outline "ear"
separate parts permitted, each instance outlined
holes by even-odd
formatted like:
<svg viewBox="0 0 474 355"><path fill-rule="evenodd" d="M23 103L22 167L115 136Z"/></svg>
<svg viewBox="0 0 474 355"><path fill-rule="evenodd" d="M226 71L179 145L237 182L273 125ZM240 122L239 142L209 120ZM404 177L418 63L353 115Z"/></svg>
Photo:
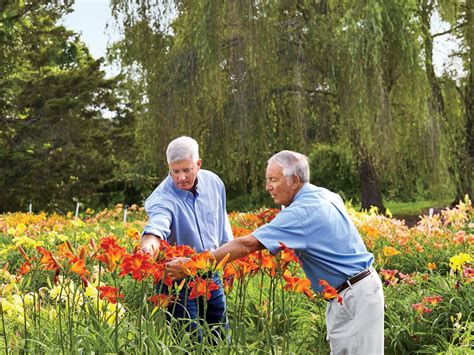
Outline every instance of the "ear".
<svg viewBox="0 0 474 355"><path fill-rule="evenodd" d="M196 163L196 164L198 168L198 171L201 167L202 161L200 160L202 159L198 159Z"/></svg>
<svg viewBox="0 0 474 355"><path fill-rule="evenodd" d="M298 187L299 187L300 183L300 177L296 175L292 175L291 180L292 184L292 188L295 189Z"/></svg>

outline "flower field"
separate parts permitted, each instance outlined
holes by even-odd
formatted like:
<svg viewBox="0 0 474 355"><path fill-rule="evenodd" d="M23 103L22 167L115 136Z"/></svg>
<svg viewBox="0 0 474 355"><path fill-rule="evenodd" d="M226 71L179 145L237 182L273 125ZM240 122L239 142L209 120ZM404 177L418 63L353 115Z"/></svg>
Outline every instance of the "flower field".
<svg viewBox="0 0 474 355"><path fill-rule="evenodd" d="M159 253L153 257L139 253L140 233L146 220L143 210L134 206L128 208L125 222L123 207L119 205L115 209L96 212L88 210L77 218L57 215L17 213L0 215L0 352L9 354L22 352L69 353L89 352L156 353L329 353L325 337L325 299L339 297L333 287L320 280L325 289L322 295L313 294L294 253L283 245L281 253L274 257L266 252L258 252L228 264L217 264L210 253L195 254L191 248L171 246L162 241ZM474 301L472 260L474 256L474 211L471 201L467 199L456 207L431 216L424 216L416 226L409 228L403 222L379 215L374 211L363 213L348 209L368 248L375 256L375 268L384 282L385 302L385 348L387 354L426 353L467 353L474 350ZM175 304L177 292L186 286L190 298L200 297L205 308L206 297L216 285L206 276L216 271L222 274L227 297L229 329L222 327L223 337L203 322L191 332L190 324L167 316L167 309ZM263 209L250 213L231 213L229 217L236 237L244 235L273 218L278 211L274 209ZM165 262L176 256L187 256L191 258L185 265L187 279L173 283L164 270ZM155 294L156 284L169 288L169 295ZM198 331L202 336L202 342L196 341Z"/></svg>

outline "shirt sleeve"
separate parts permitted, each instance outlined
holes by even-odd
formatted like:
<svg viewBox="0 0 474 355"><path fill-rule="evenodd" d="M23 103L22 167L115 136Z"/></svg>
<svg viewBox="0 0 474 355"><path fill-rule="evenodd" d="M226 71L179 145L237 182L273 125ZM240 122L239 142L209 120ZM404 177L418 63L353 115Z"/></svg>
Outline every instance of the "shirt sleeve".
<svg viewBox="0 0 474 355"><path fill-rule="evenodd" d="M148 214L148 220L147 224L144 229L142 236L146 234L152 234L160 238L167 240L171 232L172 215L171 211L167 208L158 204L149 206L145 206L146 213Z"/></svg>
<svg viewBox="0 0 474 355"><path fill-rule="evenodd" d="M225 223L223 235L222 240L222 244L228 243L230 241L234 239L232 230L228 217L229 216L225 213Z"/></svg>
<svg viewBox="0 0 474 355"><path fill-rule="evenodd" d="M251 234L273 254L277 254L281 249L280 243L284 244L289 248L298 251L306 249L307 237L304 232L304 224L300 217L298 218L297 214L287 209L283 210L269 223L257 229L253 232Z"/></svg>

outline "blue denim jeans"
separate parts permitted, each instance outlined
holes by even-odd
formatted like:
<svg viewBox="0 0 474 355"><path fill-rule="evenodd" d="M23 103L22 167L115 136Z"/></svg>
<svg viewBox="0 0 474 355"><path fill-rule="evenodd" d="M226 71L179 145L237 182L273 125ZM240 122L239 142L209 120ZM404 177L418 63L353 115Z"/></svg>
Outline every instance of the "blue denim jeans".
<svg viewBox="0 0 474 355"><path fill-rule="evenodd" d="M189 331L195 332L197 328L197 333L198 341L202 341L202 322L205 321L211 329L214 325L213 334L223 339L226 335L223 331L224 328L226 334L229 327L226 309L226 300L222 283L219 276L216 272L211 279L220 287L217 290L211 291L211 297L207 302L201 297L190 299L189 296L188 282L187 281L179 293L178 301L170 303L168 310L174 318L186 321L193 320L197 322L191 322ZM157 292L168 294L171 293L165 285L160 291L160 285L157 285ZM205 308L206 310L204 315Z"/></svg>

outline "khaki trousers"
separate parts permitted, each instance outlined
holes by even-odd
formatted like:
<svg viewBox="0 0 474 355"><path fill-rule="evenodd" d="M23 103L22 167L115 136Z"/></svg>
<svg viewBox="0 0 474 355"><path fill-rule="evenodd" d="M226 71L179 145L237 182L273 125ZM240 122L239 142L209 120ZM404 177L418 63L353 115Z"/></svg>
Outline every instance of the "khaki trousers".
<svg viewBox="0 0 474 355"><path fill-rule="evenodd" d="M342 305L338 303L337 299L330 300L326 308L327 338L330 344L331 354L336 355L346 354L350 355L354 354L367 355L380 355L384 353L384 300L382 284L380 278L376 272L372 270L372 273L355 284L342 291L340 295L343 299Z"/></svg>

